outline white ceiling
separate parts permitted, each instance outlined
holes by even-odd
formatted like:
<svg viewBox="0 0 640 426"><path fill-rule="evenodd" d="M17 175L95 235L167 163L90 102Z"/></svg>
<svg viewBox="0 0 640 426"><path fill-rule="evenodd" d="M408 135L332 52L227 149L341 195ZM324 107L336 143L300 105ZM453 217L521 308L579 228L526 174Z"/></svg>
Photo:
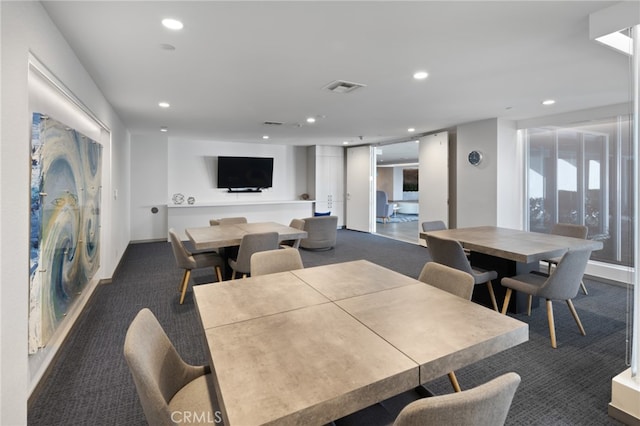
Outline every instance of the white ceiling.
<svg viewBox="0 0 640 426"><path fill-rule="evenodd" d="M415 134L432 132L459 124L495 117L517 120L629 101L628 57L588 40L588 15L616 2L578 1L491 2L379 1L232 1L107 1L43 1L46 10L132 134L153 134L166 125L172 138L301 145L385 142L409 137L408 127L416 128ZM365 88L346 94L331 93L322 88L336 79L366 84ZM186 27L178 32L165 29L159 21L167 17L179 18ZM419 82L411 76L418 70L429 71L428 79ZM554 98L557 104L545 108L540 101ZM158 108L159 100L172 103L169 109ZM319 118L312 126L305 121L310 115ZM265 121L284 122L282 126L266 126ZM175 50L163 49L162 44L175 45Z"/></svg>

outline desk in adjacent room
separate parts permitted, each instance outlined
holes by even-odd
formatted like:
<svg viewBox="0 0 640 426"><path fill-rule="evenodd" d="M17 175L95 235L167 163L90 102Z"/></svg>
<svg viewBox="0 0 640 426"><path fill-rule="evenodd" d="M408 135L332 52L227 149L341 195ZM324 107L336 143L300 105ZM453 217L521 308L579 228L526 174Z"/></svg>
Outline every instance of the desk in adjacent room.
<svg viewBox="0 0 640 426"><path fill-rule="evenodd" d="M324 424L415 387L425 382L528 340L528 328L526 324L377 265L361 260L194 287L195 299L207 342L217 395L226 424L247 426L261 424Z"/></svg>

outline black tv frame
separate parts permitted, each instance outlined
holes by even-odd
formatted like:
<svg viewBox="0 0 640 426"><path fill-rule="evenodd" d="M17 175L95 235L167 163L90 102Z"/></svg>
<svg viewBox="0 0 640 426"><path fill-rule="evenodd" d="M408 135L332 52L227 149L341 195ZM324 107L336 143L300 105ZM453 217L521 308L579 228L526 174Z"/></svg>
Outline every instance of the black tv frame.
<svg viewBox="0 0 640 426"><path fill-rule="evenodd" d="M268 188L273 186L273 169L274 157L258 157L236 156L218 156L217 173L217 181L216 183L218 188L227 188L229 193L261 193L263 188ZM220 184L221 177L220 162L220 158L227 160L232 160L241 163L245 163L245 166L249 165L262 172L265 170L270 170L269 180L270 186L261 186L243 185L243 183L249 183L249 181L240 183L233 186L225 185ZM264 168L265 164L269 164L270 167ZM255 167L256 163L260 165L260 167Z"/></svg>

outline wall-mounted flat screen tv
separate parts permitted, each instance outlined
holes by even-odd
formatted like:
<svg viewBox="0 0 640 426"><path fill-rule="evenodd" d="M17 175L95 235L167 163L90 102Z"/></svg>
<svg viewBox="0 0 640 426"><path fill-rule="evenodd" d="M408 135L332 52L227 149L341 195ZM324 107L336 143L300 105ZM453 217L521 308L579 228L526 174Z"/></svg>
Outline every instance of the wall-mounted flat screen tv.
<svg viewBox="0 0 640 426"><path fill-rule="evenodd" d="M217 167L217 188L237 189L242 188L259 190L263 188L268 188L272 187L273 168L273 158L255 157L239 157L219 156Z"/></svg>

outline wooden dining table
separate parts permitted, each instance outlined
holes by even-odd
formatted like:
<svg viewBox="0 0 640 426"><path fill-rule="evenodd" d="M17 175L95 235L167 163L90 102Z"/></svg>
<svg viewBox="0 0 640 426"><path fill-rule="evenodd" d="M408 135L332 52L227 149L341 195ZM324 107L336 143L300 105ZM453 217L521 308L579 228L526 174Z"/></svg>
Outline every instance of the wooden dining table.
<svg viewBox="0 0 640 426"><path fill-rule="evenodd" d="M216 395L225 424L229 426L325 424L448 373L528 340L528 325L371 262L359 260L225 282L196 286L194 290L196 305L206 340Z"/></svg>
<svg viewBox="0 0 640 426"><path fill-rule="evenodd" d="M197 250L214 249L239 245L244 235L251 233L278 232L280 241L304 238L308 235L306 231L295 228L274 222L256 222L254 223L247 223L227 224L212 226L189 228L185 230L186 234Z"/></svg>
<svg viewBox="0 0 640 426"><path fill-rule="evenodd" d="M543 260L561 256L568 250L588 247L593 251L602 249L604 244L600 241L584 239L491 226L479 226L435 231L421 232L419 237L426 240L426 235L430 235L457 240L467 249L471 252L470 259L471 265L490 270L495 270L498 274L497 283L503 277L509 277L539 269L539 262ZM516 294L512 299L510 312L521 312L526 310L527 302L526 297ZM494 285L494 291L498 299L504 295L504 289L498 285ZM538 303L535 299L533 307Z"/></svg>

